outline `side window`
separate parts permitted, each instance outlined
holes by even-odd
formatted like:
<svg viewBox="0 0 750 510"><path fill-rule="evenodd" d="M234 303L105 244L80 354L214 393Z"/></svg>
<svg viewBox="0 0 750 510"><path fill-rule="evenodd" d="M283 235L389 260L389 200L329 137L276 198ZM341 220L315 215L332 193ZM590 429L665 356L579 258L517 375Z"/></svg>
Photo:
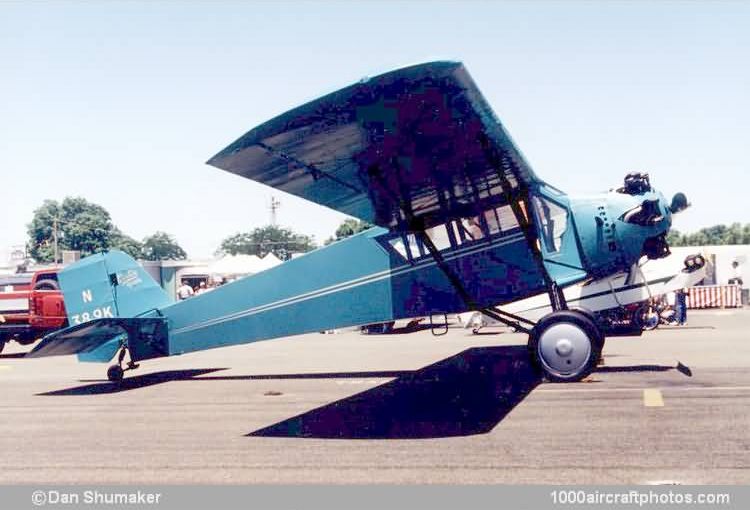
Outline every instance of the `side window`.
<svg viewBox="0 0 750 510"><path fill-rule="evenodd" d="M450 248L451 246L451 241L446 224L442 224L428 229L427 228L426 233L437 249L439 251Z"/></svg>
<svg viewBox="0 0 750 510"><path fill-rule="evenodd" d="M394 250L406 260L418 259L424 255L424 250L421 244L416 238L415 234L407 234L389 240L388 243L392 246Z"/></svg>
<svg viewBox="0 0 750 510"><path fill-rule="evenodd" d="M488 227L490 235L514 229L520 227L511 208L509 205L504 205L496 208L487 210L484 214Z"/></svg>
<svg viewBox="0 0 750 510"><path fill-rule="evenodd" d="M535 196L532 200L539 223L539 233L546 247L549 252L555 252L559 251L561 247L562 237L567 227L567 219L568 215L566 209L549 200Z"/></svg>
<svg viewBox="0 0 750 510"><path fill-rule="evenodd" d="M464 218L455 222L456 239L459 245L467 242L478 241L485 237L485 233L480 221L480 217L470 217L468 218Z"/></svg>
<svg viewBox="0 0 750 510"><path fill-rule="evenodd" d="M52 281L57 282L57 274L55 273L45 273L47 274L42 274L37 277L37 282L46 281Z"/></svg>
<svg viewBox="0 0 750 510"><path fill-rule="evenodd" d="M404 241L400 236L396 238L392 239L388 242L394 249L398 253L405 259L408 260L409 258Z"/></svg>

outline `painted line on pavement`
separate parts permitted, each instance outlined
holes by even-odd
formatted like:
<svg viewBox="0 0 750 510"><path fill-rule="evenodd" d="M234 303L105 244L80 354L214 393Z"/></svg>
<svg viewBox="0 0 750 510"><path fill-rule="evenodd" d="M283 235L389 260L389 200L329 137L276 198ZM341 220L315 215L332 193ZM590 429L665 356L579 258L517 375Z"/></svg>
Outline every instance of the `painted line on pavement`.
<svg viewBox="0 0 750 510"><path fill-rule="evenodd" d="M658 389L643 389L643 403L645 407L664 407L664 403L661 391Z"/></svg>

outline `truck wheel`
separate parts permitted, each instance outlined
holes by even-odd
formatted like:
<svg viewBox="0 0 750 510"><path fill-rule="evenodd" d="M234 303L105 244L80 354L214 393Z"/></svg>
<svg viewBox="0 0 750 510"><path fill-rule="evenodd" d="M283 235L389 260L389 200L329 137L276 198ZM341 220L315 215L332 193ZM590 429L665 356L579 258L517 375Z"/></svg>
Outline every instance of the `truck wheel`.
<svg viewBox="0 0 750 510"><path fill-rule="evenodd" d="M59 290L59 285L56 281L47 279L48 280L42 280L38 282L34 285L33 290L41 290L52 291Z"/></svg>
<svg viewBox="0 0 750 510"><path fill-rule="evenodd" d="M574 382L579 381L591 373L599 360L604 342L604 337L596 324L583 313L572 310L562 310L551 313L540 320L535 326L530 334L528 347L532 358L544 374L547 379L553 382Z"/></svg>

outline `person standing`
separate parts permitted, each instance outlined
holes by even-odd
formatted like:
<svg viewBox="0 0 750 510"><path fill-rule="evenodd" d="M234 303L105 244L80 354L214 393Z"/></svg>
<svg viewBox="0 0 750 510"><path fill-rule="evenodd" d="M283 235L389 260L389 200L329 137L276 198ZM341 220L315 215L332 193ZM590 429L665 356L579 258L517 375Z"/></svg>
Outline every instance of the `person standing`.
<svg viewBox="0 0 750 510"><path fill-rule="evenodd" d="M675 291L675 312L677 324L682 326L686 324L687 309L686 300L688 289L686 288L682 288Z"/></svg>
<svg viewBox="0 0 750 510"><path fill-rule="evenodd" d="M194 295L194 291L187 281L183 280L181 286L177 290L177 296L179 300L184 300Z"/></svg>

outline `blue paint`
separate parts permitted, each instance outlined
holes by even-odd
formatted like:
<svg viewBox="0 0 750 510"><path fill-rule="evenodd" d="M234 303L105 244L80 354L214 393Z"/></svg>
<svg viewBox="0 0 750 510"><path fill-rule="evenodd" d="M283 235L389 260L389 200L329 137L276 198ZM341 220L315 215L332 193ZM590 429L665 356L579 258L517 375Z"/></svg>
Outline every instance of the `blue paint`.
<svg viewBox="0 0 750 510"><path fill-rule="evenodd" d="M644 255L663 257L666 245L661 242L672 221L665 197L644 182L599 196L572 198L538 179L460 62L435 62L394 71L341 90L293 110L255 128L211 159L210 164L381 225L273 268L174 304L142 268L125 254L115 251L90 257L62 271L60 280L73 323L84 323L46 337L31 355L81 353L84 359L102 361L113 353L125 333L132 359L138 360L343 327L435 314L464 312L468 307L415 232L425 231L439 250L449 271L461 281L474 303L481 308L503 304L546 291L542 268L560 287L629 268ZM511 211L509 203L518 204L539 238L540 263Z"/></svg>

